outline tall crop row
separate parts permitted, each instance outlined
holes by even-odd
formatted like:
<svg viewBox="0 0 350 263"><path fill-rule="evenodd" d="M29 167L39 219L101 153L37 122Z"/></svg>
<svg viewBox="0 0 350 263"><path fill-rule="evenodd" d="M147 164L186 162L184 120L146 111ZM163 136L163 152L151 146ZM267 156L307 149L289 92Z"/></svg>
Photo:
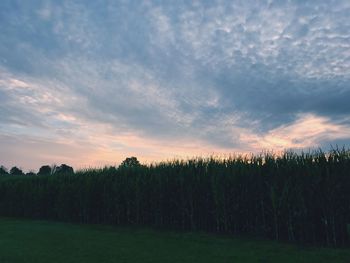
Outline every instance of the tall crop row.
<svg viewBox="0 0 350 263"><path fill-rule="evenodd" d="M221 159L210 158L205 160L200 158L184 161L176 161L147 166L123 167L118 169L110 168L81 171L75 174L70 174L53 176L7 177L0 178L0 215L85 223L99 223L121 225L142 225L171 229L208 231L238 235L245 234L295 242L337 246L349 244L350 240L347 228L350 224L350 150L335 150L327 154L319 152L296 154L288 151L281 156L267 155Z"/></svg>

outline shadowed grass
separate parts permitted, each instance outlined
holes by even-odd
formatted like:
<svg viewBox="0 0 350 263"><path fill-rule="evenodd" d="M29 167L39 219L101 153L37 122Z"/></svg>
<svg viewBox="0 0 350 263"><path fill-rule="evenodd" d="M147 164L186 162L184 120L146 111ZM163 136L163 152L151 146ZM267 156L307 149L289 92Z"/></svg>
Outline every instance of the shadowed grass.
<svg viewBox="0 0 350 263"><path fill-rule="evenodd" d="M64 263L77 262L181 262L254 262L261 263L284 262L327 263L350 262L350 249L304 248L279 243L272 241L242 238L231 238L199 233L189 233L165 232L146 229L123 227L116 227L93 225L78 225L41 221L34 221L3 218L0 221L0 263L20 263L60 262Z"/></svg>

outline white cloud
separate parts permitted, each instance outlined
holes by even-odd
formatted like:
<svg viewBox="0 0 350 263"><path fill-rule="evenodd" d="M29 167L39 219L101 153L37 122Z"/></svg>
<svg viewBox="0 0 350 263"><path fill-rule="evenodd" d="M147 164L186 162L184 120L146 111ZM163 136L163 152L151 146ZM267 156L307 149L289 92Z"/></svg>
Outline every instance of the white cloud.
<svg viewBox="0 0 350 263"><path fill-rule="evenodd" d="M241 135L241 140L249 145L255 150L272 149L278 150L304 148L312 148L321 146L323 142L327 141L329 142L341 139L350 139L350 126L342 124L333 123L329 118L310 114L300 114L294 123L281 126L269 131L265 134L261 135L253 134L248 132Z"/></svg>
<svg viewBox="0 0 350 263"><path fill-rule="evenodd" d="M81 1L38 5L23 5L21 11L3 8L6 15L0 32L4 37L0 44L0 110L0 135L11 136L13 142L25 138L47 148L50 140L84 152L86 143L88 154L83 157L90 162L94 158L111 161L125 153L140 155L146 160L175 155L198 154L217 151L256 151L262 148L309 147L340 139L350 140L346 116L350 114L348 103L350 74L350 37L348 13L350 6L347 1L305 3L293 1L242 1L192 2L171 4L150 2L109 2L98 0L91 3ZM76 157L70 156L72 162L83 165ZM95 148L99 156L91 154ZM43 155L37 153L37 161Z"/></svg>
<svg viewBox="0 0 350 263"><path fill-rule="evenodd" d="M195 10L187 10L180 14L180 21L176 28L176 40L179 49L189 56L192 56L206 65L210 65L214 68L221 64L226 67L239 65L236 54L249 59L253 62L268 65L272 70L278 65L286 74L296 74L303 78L324 78L341 76L349 78L350 72L350 65L344 60L349 60L349 35L350 21L335 17L344 17L345 13L338 14L337 5L327 10L319 10L317 3L312 7L306 7L302 4L295 4L291 3L270 8L264 4L257 8L252 8L251 4L234 2L229 6L224 7L219 5L209 8L200 7ZM302 8L308 8L308 13L301 14Z"/></svg>

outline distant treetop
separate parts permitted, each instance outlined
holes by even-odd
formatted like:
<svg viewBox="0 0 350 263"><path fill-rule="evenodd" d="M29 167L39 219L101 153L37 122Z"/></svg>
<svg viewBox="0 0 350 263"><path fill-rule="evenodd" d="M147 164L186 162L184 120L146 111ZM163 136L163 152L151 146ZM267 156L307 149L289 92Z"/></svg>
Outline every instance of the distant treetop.
<svg viewBox="0 0 350 263"><path fill-rule="evenodd" d="M65 174L73 174L74 172L73 168L72 167L65 164L60 165L62 166L58 166L54 167L53 172L54 175Z"/></svg>
<svg viewBox="0 0 350 263"><path fill-rule="evenodd" d="M10 173L12 175L24 175L23 171L17 167L15 166L11 168Z"/></svg>
<svg viewBox="0 0 350 263"><path fill-rule="evenodd" d="M50 166L49 165L45 165L40 168L38 173L36 174L41 175L51 175L52 170Z"/></svg>
<svg viewBox="0 0 350 263"><path fill-rule="evenodd" d="M140 162L138 161L136 157L130 157L126 158L120 165L119 168L124 167L128 168L131 167L137 167L141 166Z"/></svg>
<svg viewBox="0 0 350 263"><path fill-rule="evenodd" d="M0 169L0 176L3 175L8 175L8 173L7 169L3 166L1 164Z"/></svg>

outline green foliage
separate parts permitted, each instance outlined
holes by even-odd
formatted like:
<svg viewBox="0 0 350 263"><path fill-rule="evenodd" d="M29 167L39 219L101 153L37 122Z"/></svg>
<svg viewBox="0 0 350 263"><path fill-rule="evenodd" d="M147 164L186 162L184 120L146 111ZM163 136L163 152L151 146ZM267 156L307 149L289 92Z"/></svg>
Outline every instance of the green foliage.
<svg viewBox="0 0 350 263"><path fill-rule="evenodd" d="M23 171L17 167L15 166L16 167L12 167L10 171L10 174L13 175L17 176L18 175L24 175Z"/></svg>
<svg viewBox="0 0 350 263"><path fill-rule="evenodd" d="M156 263L214 263L241 262L250 263L349 263L350 249L312 248L302 249L294 245L279 243L265 239L229 238L211 234L180 232L158 231L142 228L117 227L94 225L77 225L43 221L0 219L0 263L74 263L78 262L91 263L99 262L104 263L126 262L131 263L149 262Z"/></svg>
<svg viewBox="0 0 350 263"><path fill-rule="evenodd" d="M119 168L126 168L139 167L141 165L139 161L138 161L136 157L129 157L127 158L120 164Z"/></svg>
<svg viewBox="0 0 350 263"><path fill-rule="evenodd" d="M278 156L270 154L254 156L240 156L223 159L208 158L204 159L177 160L148 166L136 165L123 169L108 168L79 171L74 174L58 174L54 176L20 177L0 177L0 215L69 221L70 222L152 226L159 228L206 231L238 235L244 234L300 243L308 243L332 246L342 246L350 243L347 226L350 221L350 151L343 149L324 153L320 151L299 154L288 152Z"/></svg>
<svg viewBox="0 0 350 263"><path fill-rule="evenodd" d="M1 164L0 169L0 176L8 175L8 173L7 169L3 166Z"/></svg>
<svg viewBox="0 0 350 263"><path fill-rule="evenodd" d="M55 175L69 174L73 174L74 172L73 168L65 164L60 165L62 166L55 166L52 172Z"/></svg>
<svg viewBox="0 0 350 263"><path fill-rule="evenodd" d="M38 175L51 175L52 171L52 169L49 165L45 165L41 167L38 172Z"/></svg>

